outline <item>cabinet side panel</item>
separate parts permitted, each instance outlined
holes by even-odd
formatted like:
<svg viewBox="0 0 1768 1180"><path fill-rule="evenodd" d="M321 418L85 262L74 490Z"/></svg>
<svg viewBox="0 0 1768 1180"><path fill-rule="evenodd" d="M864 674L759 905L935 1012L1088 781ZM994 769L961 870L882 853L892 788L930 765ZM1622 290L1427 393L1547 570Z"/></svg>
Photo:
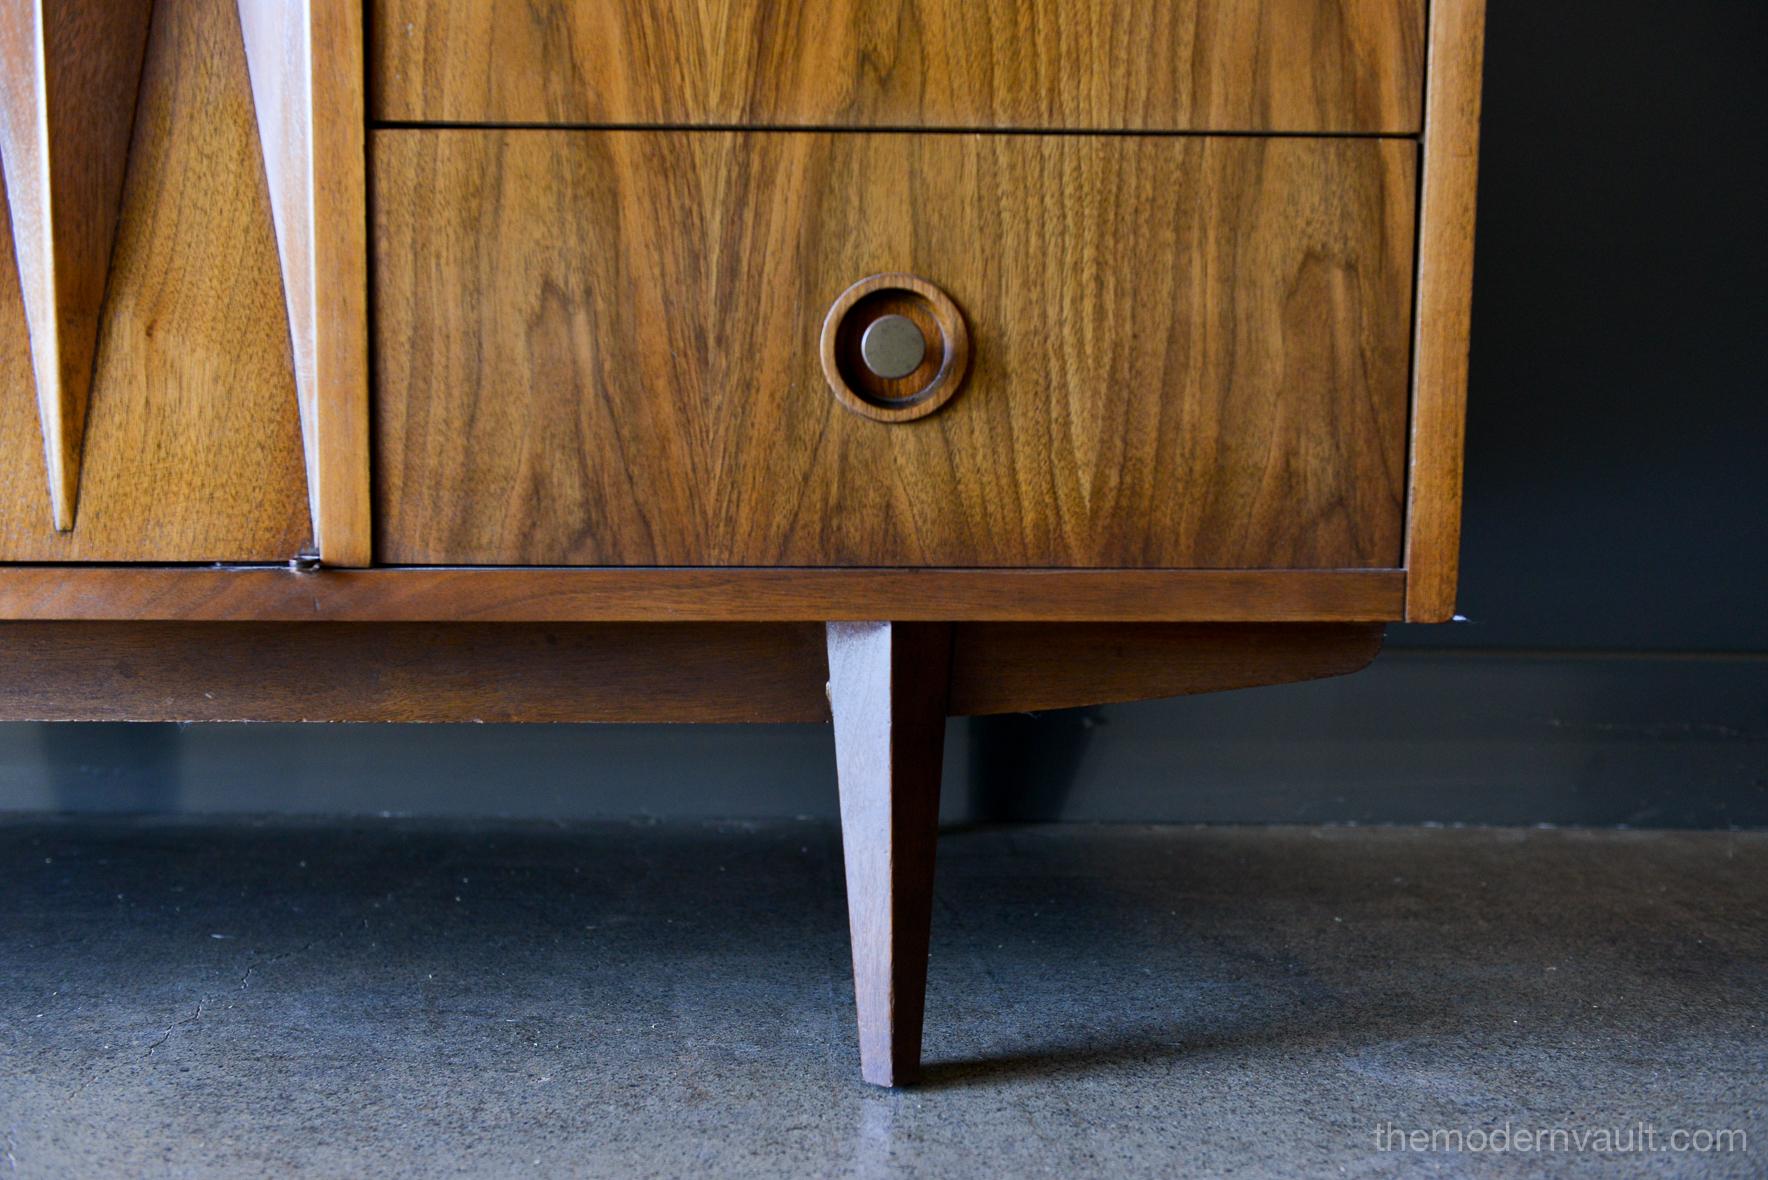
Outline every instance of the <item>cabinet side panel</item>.
<svg viewBox="0 0 1768 1180"><path fill-rule="evenodd" d="M1414 386L1406 554L1408 575L1407 616L1410 621L1445 621L1453 616L1458 566L1468 346L1470 323L1484 12L1484 0L1435 0L1432 6L1420 217L1420 239L1414 361Z"/></svg>

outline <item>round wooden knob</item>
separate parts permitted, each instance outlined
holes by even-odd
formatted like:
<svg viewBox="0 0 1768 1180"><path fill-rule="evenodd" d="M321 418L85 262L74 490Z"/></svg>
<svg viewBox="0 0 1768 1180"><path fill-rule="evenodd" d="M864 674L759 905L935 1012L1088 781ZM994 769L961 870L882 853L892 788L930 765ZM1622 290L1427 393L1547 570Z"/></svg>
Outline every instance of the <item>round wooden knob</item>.
<svg viewBox="0 0 1768 1180"><path fill-rule="evenodd" d="M825 319L821 339L821 363L831 391L844 407L875 421L894 423L911 421L935 412L955 395L968 369L970 346L966 323L954 302L932 282L912 274L879 274L858 281L835 300Z"/></svg>

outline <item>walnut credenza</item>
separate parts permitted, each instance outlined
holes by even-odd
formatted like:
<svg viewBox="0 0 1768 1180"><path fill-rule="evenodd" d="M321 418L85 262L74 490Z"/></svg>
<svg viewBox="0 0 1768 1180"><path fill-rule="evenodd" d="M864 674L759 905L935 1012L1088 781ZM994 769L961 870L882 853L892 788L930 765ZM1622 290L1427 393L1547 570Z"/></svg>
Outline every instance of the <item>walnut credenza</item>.
<svg viewBox="0 0 1768 1180"><path fill-rule="evenodd" d="M0 6L0 126L10 230L0 242L0 477L0 718L173 720L834 721L864 1077L885 1085L911 1079L918 1064L944 718L1162 696L1343 674L1374 658L1386 622L1451 618L1456 568L1482 26L1481 0L161 0L13 0Z"/></svg>

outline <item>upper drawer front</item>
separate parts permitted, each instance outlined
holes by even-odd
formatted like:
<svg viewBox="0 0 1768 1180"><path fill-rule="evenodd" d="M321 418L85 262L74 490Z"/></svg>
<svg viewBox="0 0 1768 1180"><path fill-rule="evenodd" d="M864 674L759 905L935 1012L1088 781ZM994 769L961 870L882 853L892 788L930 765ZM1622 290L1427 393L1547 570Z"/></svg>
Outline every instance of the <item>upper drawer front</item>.
<svg viewBox="0 0 1768 1180"><path fill-rule="evenodd" d="M1414 133L1421 127L1424 0L371 0L371 114L382 121L518 124L887 127Z"/></svg>
<svg viewBox="0 0 1768 1180"><path fill-rule="evenodd" d="M576 131L394 130L372 136L377 556L392 563L494 564L1295 568L1392 567L1400 561L1416 145L1398 139ZM968 381L944 408L915 422L881 423L842 408L826 387L817 349L825 312L861 276L902 270L932 279L962 308L972 344Z"/></svg>

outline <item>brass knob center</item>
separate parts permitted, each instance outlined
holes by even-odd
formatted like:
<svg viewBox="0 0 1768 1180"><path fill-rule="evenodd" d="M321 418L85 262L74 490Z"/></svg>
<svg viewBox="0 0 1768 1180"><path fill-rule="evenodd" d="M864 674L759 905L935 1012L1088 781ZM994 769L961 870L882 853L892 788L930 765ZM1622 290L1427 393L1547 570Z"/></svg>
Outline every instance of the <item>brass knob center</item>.
<svg viewBox="0 0 1768 1180"><path fill-rule="evenodd" d="M918 326L907 317L899 314L889 314L876 319L863 332L860 349L865 366L880 378L895 380L908 376L920 367L926 355L927 343Z"/></svg>

